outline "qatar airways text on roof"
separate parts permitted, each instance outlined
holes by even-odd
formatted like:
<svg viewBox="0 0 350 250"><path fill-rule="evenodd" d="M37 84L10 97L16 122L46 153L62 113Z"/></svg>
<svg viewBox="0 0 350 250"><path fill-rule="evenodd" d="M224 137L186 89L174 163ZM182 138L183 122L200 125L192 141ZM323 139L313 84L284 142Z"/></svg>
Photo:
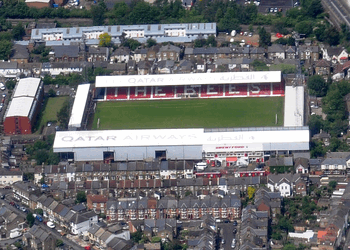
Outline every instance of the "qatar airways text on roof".
<svg viewBox="0 0 350 250"><path fill-rule="evenodd" d="M261 71L257 72L236 72L214 73L181 74L159 75L137 75L115 76L96 76L96 88L111 87L118 87L141 86L163 86L186 85L213 84L229 84L252 83L277 83L281 82L281 71Z"/></svg>
<svg viewBox="0 0 350 250"><path fill-rule="evenodd" d="M92 131L71 131L57 132L56 134L53 149L65 148L87 148L110 147L127 147L150 146L185 145L229 145L254 143L263 144L268 143L272 144L291 143L297 143L304 142L309 143L309 131L307 127L299 127L294 129L284 128L277 128L269 130L261 130L257 131L247 130L243 130L231 132L206 132L202 129L156 129L134 130L106 130L100 131L96 130Z"/></svg>

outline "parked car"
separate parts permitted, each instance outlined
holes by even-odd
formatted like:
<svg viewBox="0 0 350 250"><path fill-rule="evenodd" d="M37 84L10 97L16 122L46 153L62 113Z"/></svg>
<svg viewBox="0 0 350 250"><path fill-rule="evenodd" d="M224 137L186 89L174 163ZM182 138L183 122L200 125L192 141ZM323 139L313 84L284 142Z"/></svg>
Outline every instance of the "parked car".
<svg viewBox="0 0 350 250"><path fill-rule="evenodd" d="M221 239L221 244L224 245L225 243L225 239Z"/></svg>
<svg viewBox="0 0 350 250"><path fill-rule="evenodd" d="M11 204L9 205L15 206L15 203L12 201L8 203Z"/></svg>
<svg viewBox="0 0 350 250"><path fill-rule="evenodd" d="M55 228L55 224L53 222L49 221L45 224L50 228Z"/></svg>
<svg viewBox="0 0 350 250"><path fill-rule="evenodd" d="M43 219L41 215L36 214L34 215L33 213L33 215L39 222L43 222Z"/></svg>
<svg viewBox="0 0 350 250"><path fill-rule="evenodd" d="M233 226L237 226L238 225L237 221L234 221L233 224Z"/></svg>
<svg viewBox="0 0 350 250"><path fill-rule="evenodd" d="M1 81L0 83L0 88L3 92L6 88L5 86Z"/></svg>
<svg viewBox="0 0 350 250"><path fill-rule="evenodd" d="M233 239L231 244L231 248L235 248L236 244L236 239Z"/></svg>
<svg viewBox="0 0 350 250"><path fill-rule="evenodd" d="M24 212L27 212L27 209L24 207L20 207L20 210Z"/></svg>
<svg viewBox="0 0 350 250"><path fill-rule="evenodd" d="M18 231L14 231L10 233L10 237L11 239L16 238L22 236L22 233Z"/></svg>

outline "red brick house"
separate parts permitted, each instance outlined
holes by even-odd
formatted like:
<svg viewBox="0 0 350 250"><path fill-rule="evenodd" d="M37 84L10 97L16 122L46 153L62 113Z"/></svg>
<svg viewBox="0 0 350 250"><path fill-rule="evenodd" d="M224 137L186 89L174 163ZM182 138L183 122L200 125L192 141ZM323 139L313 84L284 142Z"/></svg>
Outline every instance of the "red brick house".
<svg viewBox="0 0 350 250"><path fill-rule="evenodd" d="M93 210L97 213L104 213L106 212L108 197L107 197L103 195L95 195L89 194L87 197L87 207L89 210Z"/></svg>

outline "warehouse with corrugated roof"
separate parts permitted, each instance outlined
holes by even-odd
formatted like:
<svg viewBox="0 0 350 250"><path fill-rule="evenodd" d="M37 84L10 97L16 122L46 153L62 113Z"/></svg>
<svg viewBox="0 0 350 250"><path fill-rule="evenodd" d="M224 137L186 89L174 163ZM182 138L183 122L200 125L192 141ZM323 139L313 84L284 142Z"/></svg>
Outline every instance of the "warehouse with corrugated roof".
<svg viewBox="0 0 350 250"><path fill-rule="evenodd" d="M6 135L23 134L32 134L32 128L35 122L35 119L40 110L42 101L43 101L44 91L43 84L40 78L23 78L25 79L20 79L15 88L12 100L9 104L4 117L4 132Z"/></svg>

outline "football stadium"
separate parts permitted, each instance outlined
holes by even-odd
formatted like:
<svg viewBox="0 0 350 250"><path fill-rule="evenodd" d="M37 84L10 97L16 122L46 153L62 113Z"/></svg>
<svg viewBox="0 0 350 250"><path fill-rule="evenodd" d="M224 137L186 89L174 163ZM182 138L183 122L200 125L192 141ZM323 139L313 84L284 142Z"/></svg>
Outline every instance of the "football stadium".
<svg viewBox="0 0 350 250"><path fill-rule="evenodd" d="M95 88L89 90L91 94L81 91L81 97L78 89L73 107L73 110L87 110L89 95L94 99L94 116L91 130L84 130L81 112L72 113L71 120L75 121L74 126L69 126L69 131L57 132L54 144L54 151L69 159L77 161L118 161L156 159L178 160L229 159L236 161L243 157L248 161L261 161L272 153L303 152L309 150L309 127L304 127L303 88L299 86L286 86L280 71L268 71L266 72L243 72L190 74L156 75L100 76L96 77Z"/></svg>

